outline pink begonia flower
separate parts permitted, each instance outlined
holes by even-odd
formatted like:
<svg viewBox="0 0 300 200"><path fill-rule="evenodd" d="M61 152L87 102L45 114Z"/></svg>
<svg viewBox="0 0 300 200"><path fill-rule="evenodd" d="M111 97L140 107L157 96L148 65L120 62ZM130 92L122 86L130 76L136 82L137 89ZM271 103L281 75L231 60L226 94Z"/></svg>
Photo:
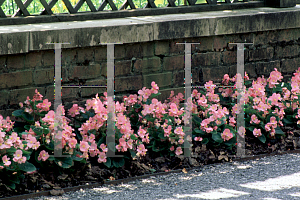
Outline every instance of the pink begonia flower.
<svg viewBox="0 0 300 200"><path fill-rule="evenodd" d="M277 124L276 117L272 116L271 118L270 116L270 122L268 123L273 124Z"/></svg>
<svg viewBox="0 0 300 200"><path fill-rule="evenodd" d="M171 146L170 149L170 151L174 151L174 146Z"/></svg>
<svg viewBox="0 0 300 200"><path fill-rule="evenodd" d="M98 162L101 163L101 162L105 163L107 161L106 158L106 154L104 152L100 152L99 155Z"/></svg>
<svg viewBox="0 0 300 200"><path fill-rule="evenodd" d="M33 102L36 101L42 100L42 98L43 96L39 93L37 89L35 91L35 95L34 95L32 100Z"/></svg>
<svg viewBox="0 0 300 200"><path fill-rule="evenodd" d="M28 135L27 140L26 138L27 144L27 146L25 150L27 150L29 148L33 148L34 144L37 142L36 138L31 135Z"/></svg>
<svg viewBox="0 0 300 200"><path fill-rule="evenodd" d="M265 126L265 130L268 131L270 131L271 130L270 126L271 125L267 123Z"/></svg>
<svg viewBox="0 0 300 200"><path fill-rule="evenodd" d="M140 144L137 149L138 153L139 153L143 156L146 154L147 150L147 148L146 150L144 144Z"/></svg>
<svg viewBox="0 0 300 200"><path fill-rule="evenodd" d="M230 118L229 123L229 125L234 127L236 123L235 118L233 117L228 117Z"/></svg>
<svg viewBox="0 0 300 200"><path fill-rule="evenodd" d="M194 140L197 141L202 141L204 139L201 137L195 137Z"/></svg>
<svg viewBox="0 0 300 200"><path fill-rule="evenodd" d="M261 130L262 129L256 129L256 127L253 131L253 135L256 137L260 137L262 135Z"/></svg>
<svg viewBox="0 0 300 200"><path fill-rule="evenodd" d="M244 138L245 136L246 131L245 127L241 126L241 128L240 126L238 132L241 137Z"/></svg>
<svg viewBox="0 0 300 200"><path fill-rule="evenodd" d="M101 144L100 147L101 148L103 152L107 152L109 150L107 149L105 144Z"/></svg>
<svg viewBox="0 0 300 200"><path fill-rule="evenodd" d="M134 148L133 147L133 140L131 139L130 138L127 142L127 147L130 149Z"/></svg>
<svg viewBox="0 0 300 200"><path fill-rule="evenodd" d="M42 101L44 102L37 104L38 105L36 107L41 110L39 112L45 111L49 111L51 104L52 103L47 100L49 99L45 99L45 100Z"/></svg>
<svg viewBox="0 0 300 200"><path fill-rule="evenodd" d="M11 161L8 161L11 159L6 156L8 155L6 155L2 157L3 162L5 166L9 166L11 163Z"/></svg>
<svg viewBox="0 0 300 200"><path fill-rule="evenodd" d="M26 157L22 157L22 151L21 150L17 150L13 156L14 156L13 160L14 162L18 162L19 164L27 162L26 161Z"/></svg>
<svg viewBox="0 0 300 200"><path fill-rule="evenodd" d="M152 86L151 93L157 94L159 89L160 88L156 85L158 84L155 84L153 81L151 85ZM154 84L153 85L153 83L154 83Z"/></svg>
<svg viewBox="0 0 300 200"><path fill-rule="evenodd" d="M253 114L252 113L251 118L250 124L251 123L259 124L260 123L260 119L259 121L255 114Z"/></svg>
<svg viewBox="0 0 300 200"><path fill-rule="evenodd" d="M183 152L181 147L177 147L175 153L177 155L181 155Z"/></svg>
<svg viewBox="0 0 300 200"><path fill-rule="evenodd" d="M77 140L75 138L71 138L68 142L69 147L73 149L76 148Z"/></svg>
<svg viewBox="0 0 300 200"><path fill-rule="evenodd" d="M221 136L224 141L228 141L229 140L234 137L233 136L233 135L230 131L230 129L225 129L221 135Z"/></svg>
<svg viewBox="0 0 300 200"><path fill-rule="evenodd" d="M39 155L38 158L39 162L41 160L45 161L49 158L49 154L44 150L42 150Z"/></svg>
<svg viewBox="0 0 300 200"><path fill-rule="evenodd" d="M83 152L87 152L90 146L89 146L88 142L84 141L80 141L80 150Z"/></svg>

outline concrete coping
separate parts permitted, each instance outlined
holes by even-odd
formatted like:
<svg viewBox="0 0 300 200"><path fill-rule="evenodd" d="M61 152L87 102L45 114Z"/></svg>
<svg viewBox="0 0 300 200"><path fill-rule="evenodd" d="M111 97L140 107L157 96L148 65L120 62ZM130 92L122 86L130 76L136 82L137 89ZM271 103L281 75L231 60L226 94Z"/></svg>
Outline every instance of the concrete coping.
<svg viewBox="0 0 300 200"><path fill-rule="evenodd" d="M174 14L150 16L129 17L113 19L92 20L84 21L62 22L20 25L6 25L0 27L0 55L24 53L31 51L54 49L54 45L48 45L45 43L71 43L69 44L63 44L62 48L88 47L101 45L98 43L131 43L184 38L233 34L261 31L284 29L300 28L300 4L292 8L274 8L266 7L235 10L228 10L208 12L200 12L180 14Z"/></svg>

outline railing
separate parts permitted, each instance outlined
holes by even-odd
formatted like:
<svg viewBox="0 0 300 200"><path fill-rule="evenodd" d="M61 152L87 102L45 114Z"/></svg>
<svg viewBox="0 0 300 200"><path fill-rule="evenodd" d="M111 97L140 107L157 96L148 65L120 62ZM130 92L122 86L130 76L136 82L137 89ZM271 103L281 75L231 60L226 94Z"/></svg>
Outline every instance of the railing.
<svg viewBox="0 0 300 200"><path fill-rule="evenodd" d="M273 1L271 0L27 0L23 3L24 0L0 0L0 25L11 25L33 23L41 23L65 21L78 21L98 19L120 18L134 16L160 15L165 14L175 14L207 11L228 10L250 8L264 7L267 1ZM277 0L280 1L296 1L300 4L300 0Z"/></svg>
<svg viewBox="0 0 300 200"><path fill-rule="evenodd" d="M0 0L0 25L20 24L29 23L37 23L57 21L63 21L95 19L116 18L132 16L138 16L153 15L182 13L229 9L236 9L256 7L260 7L264 6L264 0L26 0L24 4L21 0ZM20 19L25 17L27 19L21 22ZM48 18L43 20L41 17L44 17L48 15ZM157 8L155 9L147 9L149 8ZM16 18L19 20L11 20ZM118 11L116 12L110 12L112 11Z"/></svg>

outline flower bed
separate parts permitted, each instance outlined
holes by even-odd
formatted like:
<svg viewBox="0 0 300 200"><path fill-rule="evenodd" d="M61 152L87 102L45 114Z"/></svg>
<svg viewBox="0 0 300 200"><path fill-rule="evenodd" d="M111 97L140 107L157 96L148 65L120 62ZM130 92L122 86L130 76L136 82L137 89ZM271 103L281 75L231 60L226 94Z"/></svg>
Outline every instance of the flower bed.
<svg viewBox="0 0 300 200"><path fill-rule="evenodd" d="M173 91L169 97L170 102L161 103L155 97L160 95L158 86L152 81L151 89L144 88L135 95L125 96L122 103L115 102L115 142L106 145L106 122L108 118L108 99L105 92L103 96L87 100L84 108L76 104L66 112L63 106L59 106L56 112L49 109L52 104L37 91L32 100L28 96L25 102L20 104L21 109L13 112L14 121L0 116L0 160L1 188L0 197L78 185L88 182L101 182L107 179L112 180L161 171L165 171L217 162L227 162L236 154L237 136L245 137L247 155L252 155L277 151L292 150L300 147L299 137L300 133L300 108L299 104L300 92L300 67L289 83L281 83L282 75L275 69L268 79L261 77L251 83L245 72L245 92L239 94L235 88L219 89L219 93L215 93L215 86L212 81L206 82L204 91L194 90L187 106L191 112L192 128L192 136L186 139L192 143L190 157L184 157L183 152L185 133L184 123L189 120L181 104L184 100L181 92L175 97ZM241 112L235 99L240 95L244 104L245 126L236 131L236 115ZM237 86L238 75L232 78L225 74L223 84L229 86ZM54 157L54 147L57 141L61 141L60 146L64 155L69 157ZM107 157L108 148L124 157Z"/></svg>

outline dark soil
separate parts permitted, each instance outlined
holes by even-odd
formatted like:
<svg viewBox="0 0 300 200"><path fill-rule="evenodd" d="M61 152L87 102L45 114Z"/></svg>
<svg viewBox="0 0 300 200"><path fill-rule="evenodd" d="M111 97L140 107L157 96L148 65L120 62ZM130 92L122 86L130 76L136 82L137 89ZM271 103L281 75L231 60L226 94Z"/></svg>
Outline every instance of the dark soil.
<svg viewBox="0 0 300 200"><path fill-rule="evenodd" d="M125 166L121 168L108 168L104 165L97 162L96 158L90 158L87 164L76 162L75 161L72 170L68 169L57 171L57 168L38 169L38 172L33 174L27 174L26 177L17 188L13 190L0 183L0 198L37 192L76 186L97 183L102 183L106 180L110 180L121 179L166 171L201 166L213 163L226 162L232 162L236 148L231 151L220 148L213 148L205 145L201 145L200 142L194 142L193 150L190 158L180 157L151 157L151 152L147 152L146 156L129 162L125 162ZM300 149L300 130L297 130L292 127L281 127L284 132L289 134L278 140L270 141L264 144L252 136L245 136L246 144L246 155L251 155L268 154L274 152L279 152L291 150ZM288 132L293 130L293 134Z"/></svg>

